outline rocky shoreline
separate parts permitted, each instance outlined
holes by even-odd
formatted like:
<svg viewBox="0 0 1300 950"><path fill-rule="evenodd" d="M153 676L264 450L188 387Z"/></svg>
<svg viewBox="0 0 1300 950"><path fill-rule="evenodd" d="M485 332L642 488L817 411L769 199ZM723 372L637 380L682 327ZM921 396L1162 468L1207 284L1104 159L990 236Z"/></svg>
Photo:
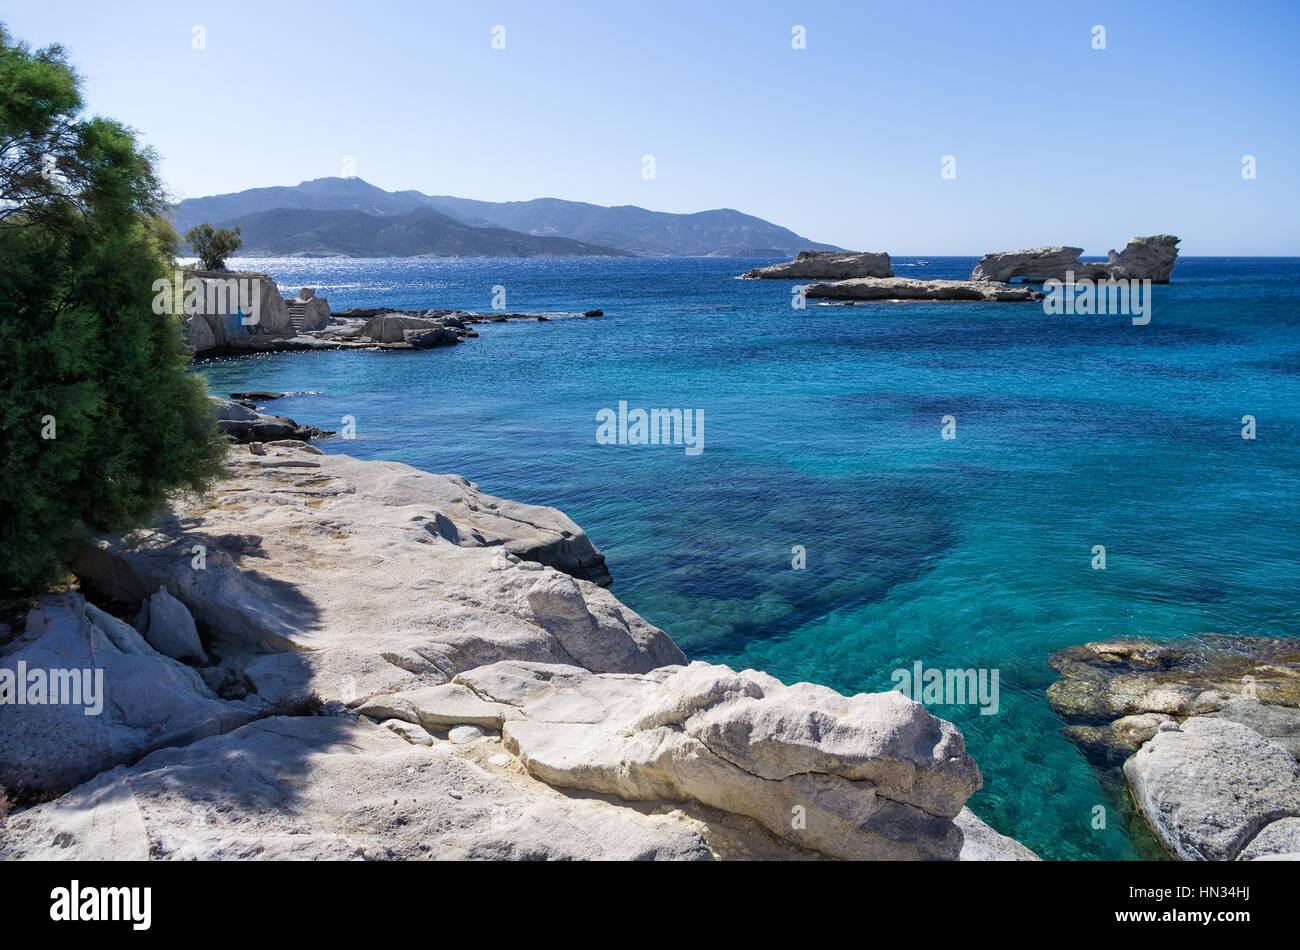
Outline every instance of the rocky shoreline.
<svg viewBox="0 0 1300 950"><path fill-rule="evenodd" d="M982 781L957 729L897 692L847 697L808 683L786 686L766 674L688 661L674 643L599 586L609 580L603 557L578 526L558 511L488 496L463 478L323 453L300 441L282 441L232 449L230 477L205 498L185 500L151 530L86 545L75 566L81 589L44 598L0 656L0 670L19 664L101 668L108 700L97 717L65 705L0 706L0 782L10 788L42 786L57 798L10 814L0 837L0 858L717 858L1032 859L1028 850L988 828L963 806Z"/></svg>
<svg viewBox="0 0 1300 950"><path fill-rule="evenodd" d="M186 302L183 326L186 345L198 357L205 357L267 352L352 349L375 350L418 350L450 346L478 335L474 325L515 321L547 322L568 317L603 317L603 309L574 312L535 314L499 311L475 312L452 309L355 308L339 312L331 311L327 299L316 295L314 288L303 288L296 298L283 298L269 274L241 271L188 271L184 282L178 274L176 297Z"/></svg>
<svg viewBox="0 0 1300 950"><path fill-rule="evenodd" d="M1085 644L1056 652L1050 662L1061 678L1046 691L1054 711L1066 724L1062 730L1102 772L1123 783L1150 830L1173 857L1186 860L1300 859L1300 645L1288 640L1205 635L1169 644L1137 639L1119 639Z"/></svg>

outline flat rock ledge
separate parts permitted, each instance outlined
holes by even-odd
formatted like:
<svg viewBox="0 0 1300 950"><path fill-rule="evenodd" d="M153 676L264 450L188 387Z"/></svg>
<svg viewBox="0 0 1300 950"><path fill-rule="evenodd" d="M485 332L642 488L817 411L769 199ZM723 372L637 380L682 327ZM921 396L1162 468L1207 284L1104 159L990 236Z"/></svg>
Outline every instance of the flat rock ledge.
<svg viewBox="0 0 1300 950"><path fill-rule="evenodd" d="M1019 287L985 281L924 280L908 278L891 277L887 278L862 278L815 284L805 287L804 293L807 298L855 301L885 301L908 300L999 302L1030 302L1043 299L1044 294L1028 287Z"/></svg>
<svg viewBox="0 0 1300 950"><path fill-rule="evenodd" d="M852 278L892 278L893 273L890 255L886 253L815 251L801 251L794 260L749 270L741 277L749 279L797 279L840 280Z"/></svg>
<svg viewBox="0 0 1300 950"><path fill-rule="evenodd" d="M767 674L687 661L675 644L583 575L607 578L602 557L576 525L556 510L494 499L463 478L337 456L288 442L231 453L231 477L206 498L179 503L153 530L127 541L105 538L85 548L76 566L83 590L46 598L23 633L0 651L0 667L21 658L50 665L104 664L111 714L91 718L65 705L33 718L24 707L0 706L0 774L38 758L50 772L18 777L57 786L58 798L11 812L0 836L0 858L226 858L907 859L1024 860L1033 854L980 822L964 805L982 781L957 729L896 692L847 697L811 684L784 685ZM139 606L165 586L168 609L152 619L195 626L203 649L185 664L157 653L137 630L151 619Z"/></svg>
<svg viewBox="0 0 1300 950"><path fill-rule="evenodd" d="M1300 644L1293 640L1205 635L1186 641L1163 643L1140 639L1118 639L1085 644L1056 652L1049 663L1061 676L1047 691L1049 702L1066 724L1062 730L1100 769L1121 768L1139 812L1172 856L1187 860L1300 859Z"/></svg>

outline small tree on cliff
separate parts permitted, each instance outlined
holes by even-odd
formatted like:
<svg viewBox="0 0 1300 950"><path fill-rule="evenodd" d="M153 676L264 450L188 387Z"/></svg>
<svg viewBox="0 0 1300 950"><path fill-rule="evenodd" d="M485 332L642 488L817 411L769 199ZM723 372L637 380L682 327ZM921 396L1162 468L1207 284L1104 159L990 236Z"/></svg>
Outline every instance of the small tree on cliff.
<svg viewBox="0 0 1300 950"><path fill-rule="evenodd" d="M79 80L57 46L37 51L14 41L0 28L0 327L0 596L31 593L62 577L78 540L88 531L123 531L148 521L174 490L202 488L217 475L224 450L215 433L202 380L186 371L187 356L177 315L153 312L154 280L168 279L177 247L176 234L159 214L165 206L150 153L138 147L130 130L110 119L83 116Z"/></svg>
<svg viewBox="0 0 1300 950"><path fill-rule="evenodd" d="M226 258L238 250L242 243L240 236L241 230L238 226L233 229L214 229L210 224L205 222L192 228L186 232L184 239L191 245L199 262L201 270L224 270Z"/></svg>

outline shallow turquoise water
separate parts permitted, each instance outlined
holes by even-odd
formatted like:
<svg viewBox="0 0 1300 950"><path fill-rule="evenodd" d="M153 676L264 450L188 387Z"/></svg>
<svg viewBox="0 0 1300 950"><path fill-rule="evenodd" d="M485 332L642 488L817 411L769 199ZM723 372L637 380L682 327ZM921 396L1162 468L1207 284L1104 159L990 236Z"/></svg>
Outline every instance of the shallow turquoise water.
<svg viewBox="0 0 1300 950"><path fill-rule="evenodd" d="M327 442L325 449L463 474L494 494L560 507L581 524L607 555L618 597L673 636L689 656L820 682L849 693L891 688L891 670L910 667L998 669L1001 703L996 716L958 704L933 707L961 727L986 779L970 806L995 827L1053 858L1135 857L1122 806L1059 730L1043 692L1054 678L1045 661L1056 648L1113 635L1181 638L1202 632L1294 636L1300 611L1300 320L1294 300L1300 259L1191 259L1180 260L1173 285L1155 288L1152 322L1135 327L1127 316L1048 317L1037 304L890 304L790 307L790 282L733 280L756 262L729 260L244 260L238 265L271 272L285 290L314 285L334 306L460 307L487 311L494 285L503 285L512 312L605 310L605 318L481 325L479 337L447 351L277 354L205 361L198 365L215 392L250 389L323 392L277 401L273 410L328 429L354 415L358 438ZM622 400L632 407L704 410L704 452L690 457L680 446L598 445L595 413ZM974 259L946 259L897 271L904 276L966 276ZM1090 827L1098 803L1112 812L1105 831ZM1259 420L1256 441L1239 435L1246 413ZM1093 545L1106 547L1107 569L1091 568ZM956 417L957 439L939 437L945 415ZM793 546L806 548L806 570L791 569Z"/></svg>

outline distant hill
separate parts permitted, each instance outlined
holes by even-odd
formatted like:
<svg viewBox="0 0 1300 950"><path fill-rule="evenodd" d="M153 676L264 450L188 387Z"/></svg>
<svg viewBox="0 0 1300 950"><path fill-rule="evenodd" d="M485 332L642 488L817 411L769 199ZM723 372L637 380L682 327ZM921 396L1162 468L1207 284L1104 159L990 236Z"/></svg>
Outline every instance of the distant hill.
<svg viewBox="0 0 1300 950"><path fill-rule="evenodd" d="M291 186L269 187L181 201L173 210L176 227L181 233L204 220L220 227L238 225L244 229L244 253L315 255L344 252L336 249L346 243L352 256L439 254L443 256L493 256L497 246L528 237L545 243L517 243L532 256L631 254L650 256L787 256L802 250L842 250L833 246L814 242L765 220L728 209L682 214L655 212L634 206L608 207L553 198L498 203L444 196L429 196L417 191L388 192L357 178L322 178ZM381 235L386 248L423 246L420 241L446 250L402 251L368 248L360 233L351 237L336 230L336 225L356 226L366 234ZM301 212L349 212L381 220L364 224L358 217L302 217ZM422 212L441 213L442 225L435 218L417 217L403 224L382 220L417 215ZM492 230L494 235L455 232L447 222L475 231ZM250 225L258 243L250 240ZM502 230L516 235L508 239Z"/></svg>
<svg viewBox="0 0 1300 950"><path fill-rule="evenodd" d="M252 256L432 257L546 257L569 256L630 256L627 252L559 237L538 237L501 228L470 227L428 207L402 214L371 214L356 210L319 210L280 208L247 214L217 222L223 227L240 227L243 244L239 253Z"/></svg>
<svg viewBox="0 0 1300 950"><path fill-rule="evenodd" d="M528 201L498 203L435 195L429 199L433 207L464 222L504 227L530 234L562 236L653 256L741 256L792 255L800 250L842 250L833 246L817 243L760 218L729 209L712 210L690 214L657 213L633 205L609 207L545 197Z"/></svg>

